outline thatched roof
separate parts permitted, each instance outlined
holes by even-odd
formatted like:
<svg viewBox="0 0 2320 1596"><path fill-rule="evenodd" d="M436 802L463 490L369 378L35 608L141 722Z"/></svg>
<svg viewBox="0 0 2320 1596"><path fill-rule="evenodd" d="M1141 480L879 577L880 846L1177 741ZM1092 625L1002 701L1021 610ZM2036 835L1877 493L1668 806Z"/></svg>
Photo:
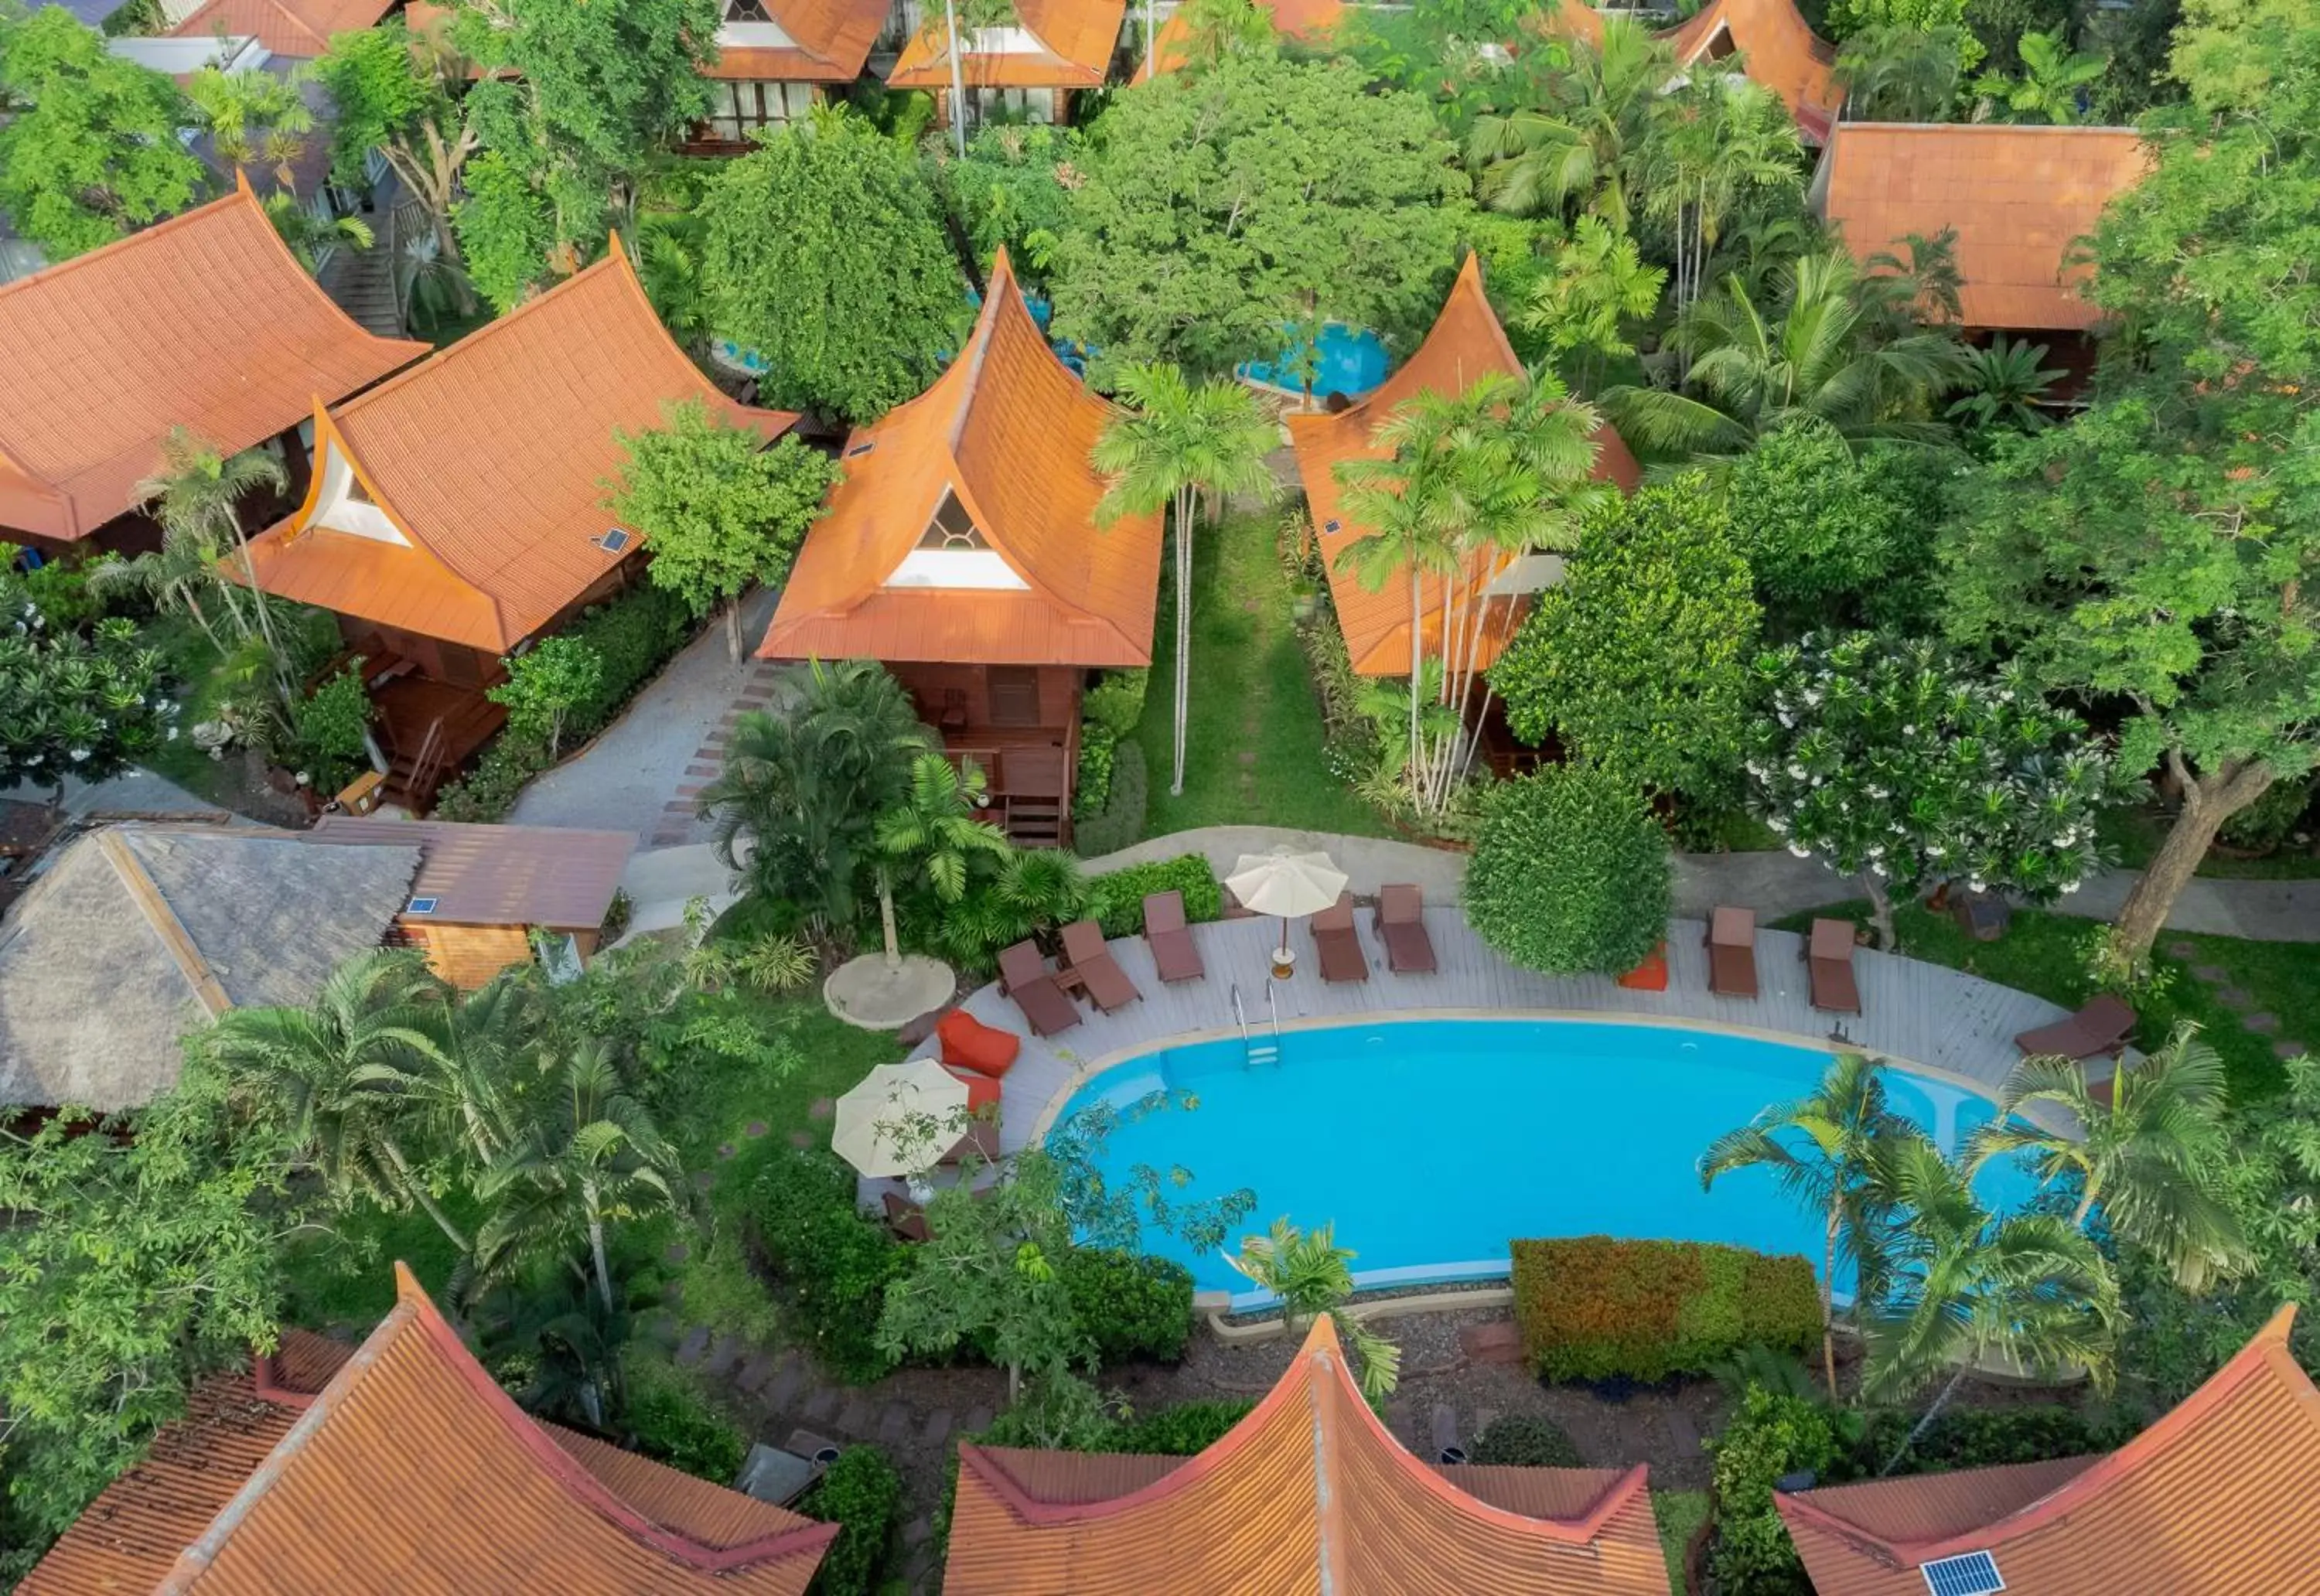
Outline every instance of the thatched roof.
<svg viewBox="0 0 2320 1596"><path fill-rule="evenodd" d="M181 1038L228 1007L304 1004L339 962L376 947L407 899L421 857L413 846L314 847L298 832L137 822L107 827L77 839L19 901L0 929L0 1105L79 1105L108 1111L137 1107L173 1086L182 1062Z"/></svg>

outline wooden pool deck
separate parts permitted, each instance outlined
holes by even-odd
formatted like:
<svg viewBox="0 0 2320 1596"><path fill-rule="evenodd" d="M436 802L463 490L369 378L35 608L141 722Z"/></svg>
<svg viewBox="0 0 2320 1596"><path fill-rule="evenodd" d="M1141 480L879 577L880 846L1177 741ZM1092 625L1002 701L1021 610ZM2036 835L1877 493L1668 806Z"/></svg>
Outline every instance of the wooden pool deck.
<svg viewBox="0 0 2320 1596"><path fill-rule="evenodd" d="M1310 932L1300 923L1290 933L1300 964L1292 979L1273 984L1286 1062L1295 1062L1297 1028L1370 1019L1498 1015L1609 1016L1708 1027L1823 1048L1840 1043L1989 1097L2000 1086L2018 1058L2012 1037L2064 1016L2053 1003L1946 967L1862 948L1854 957L1863 1014L1835 1016L1810 1008L1799 935L1761 930L1755 942L1760 996L1744 1001L1709 994L1701 921L1671 921L1668 990L1659 993L1624 990L1609 976L1554 977L1514 967L1484 945L1454 906L1426 911L1439 970L1425 976L1390 974L1367 908L1356 911L1357 929L1372 973L1365 983L1323 984L1317 972ZM1085 1074L1156 1046L1237 1035L1231 993L1237 984L1253 1039L1270 1040L1266 955L1281 936L1278 920L1240 919L1192 928L1208 971L1204 979L1164 986L1140 937L1113 940L1110 950L1144 997L1110 1015L1081 1002L1082 1023L1050 1039L1031 1036L1020 1011L992 984L976 991L963 1005L978 1020L1023 1036L1022 1054L1003 1080L1000 1147L1012 1152L1033 1141Z"/></svg>

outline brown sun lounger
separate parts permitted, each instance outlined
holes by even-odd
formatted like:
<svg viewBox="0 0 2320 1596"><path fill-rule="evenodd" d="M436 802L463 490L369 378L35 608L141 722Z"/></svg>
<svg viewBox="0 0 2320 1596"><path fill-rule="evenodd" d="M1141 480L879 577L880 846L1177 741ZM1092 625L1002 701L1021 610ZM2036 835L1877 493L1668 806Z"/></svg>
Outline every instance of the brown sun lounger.
<svg viewBox="0 0 2320 1596"><path fill-rule="evenodd" d="M1382 886L1374 922L1377 934L1384 948L1390 970L1397 974L1436 973L1437 966L1436 956L1424 920L1422 890L1411 884L1390 884Z"/></svg>
<svg viewBox="0 0 2320 1596"><path fill-rule="evenodd" d="M1047 967L1035 942L1027 939L1005 949L998 956L1002 990L1017 1003L1036 1035L1050 1036L1081 1023L1082 1015Z"/></svg>
<svg viewBox="0 0 2320 1596"><path fill-rule="evenodd" d="M2072 1060L2116 1056L2137 1023L2134 1010L2122 999L2110 993L2096 997L2068 1019L2019 1034L2014 1042L2025 1056L2055 1056Z"/></svg>
<svg viewBox="0 0 2320 1596"><path fill-rule="evenodd" d="M882 1199L887 1228L896 1238L907 1242L923 1242L932 1239L922 1205L890 1190L883 1194Z"/></svg>
<svg viewBox="0 0 2320 1596"><path fill-rule="evenodd" d="M1754 999L1760 990L1754 957L1755 915L1751 908L1715 907L1706 939L1709 966L1708 990L1715 995Z"/></svg>
<svg viewBox="0 0 2320 1596"><path fill-rule="evenodd" d="M1328 982L1360 982L1368 979L1369 970L1355 924L1352 894L1343 893L1336 904L1312 915L1310 927L1322 980Z"/></svg>
<svg viewBox="0 0 2320 1596"><path fill-rule="evenodd" d="M1062 927L1061 937L1065 958L1072 974L1078 978L1089 998L1108 1013L1138 999L1141 994L1110 953L1099 924L1094 920L1082 920Z"/></svg>
<svg viewBox="0 0 2320 1596"><path fill-rule="evenodd" d="M1160 979L1166 983L1204 978L1204 964L1187 924L1181 892L1170 891L1144 897L1144 938L1151 953Z"/></svg>
<svg viewBox="0 0 2320 1596"><path fill-rule="evenodd" d="M1817 917L1813 920L1804 953L1808 966L1810 1004L1814 1009L1832 1012L1858 1014L1862 1011L1853 961L1857 935L1852 921Z"/></svg>

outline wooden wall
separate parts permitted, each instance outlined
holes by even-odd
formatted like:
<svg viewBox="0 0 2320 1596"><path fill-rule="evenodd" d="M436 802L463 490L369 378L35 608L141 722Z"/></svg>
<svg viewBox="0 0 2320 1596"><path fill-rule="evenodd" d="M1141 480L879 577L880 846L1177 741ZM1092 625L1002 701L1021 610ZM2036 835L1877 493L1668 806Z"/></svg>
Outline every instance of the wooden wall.
<svg viewBox="0 0 2320 1596"><path fill-rule="evenodd" d="M527 927L450 925L404 917L398 920L397 928L406 943L423 951L429 966L444 980L464 991L474 990L510 966L529 962L532 957ZM571 933L584 959L594 956L599 940L599 929Z"/></svg>
<svg viewBox="0 0 2320 1596"><path fill-rule="evenodd" d="M989 667L978 665L903 663L889 666L891 672L913 696L929 723L936 724L953 693L958 694L966 715L965 730L1029 731L1029 727L994 727L990 717ZM1078 720L1081 686L1086 673L1081 667L1035 667L1038 703L1038 729L1056 733L1074 727Z"/></svg>

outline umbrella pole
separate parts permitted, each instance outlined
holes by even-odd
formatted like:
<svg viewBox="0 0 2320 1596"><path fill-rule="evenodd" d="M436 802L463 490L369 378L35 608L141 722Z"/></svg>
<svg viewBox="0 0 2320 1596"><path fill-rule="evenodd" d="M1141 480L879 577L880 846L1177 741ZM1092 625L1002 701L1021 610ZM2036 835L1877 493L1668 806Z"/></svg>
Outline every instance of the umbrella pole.
<svg viewBox="0 0 2320 1596"><path fill-rule="evenodd" d="M1289 921L1287 916L1281 917L1282 935L1280 948L1282 953L1285 956L1289 948Z"/></svg>

